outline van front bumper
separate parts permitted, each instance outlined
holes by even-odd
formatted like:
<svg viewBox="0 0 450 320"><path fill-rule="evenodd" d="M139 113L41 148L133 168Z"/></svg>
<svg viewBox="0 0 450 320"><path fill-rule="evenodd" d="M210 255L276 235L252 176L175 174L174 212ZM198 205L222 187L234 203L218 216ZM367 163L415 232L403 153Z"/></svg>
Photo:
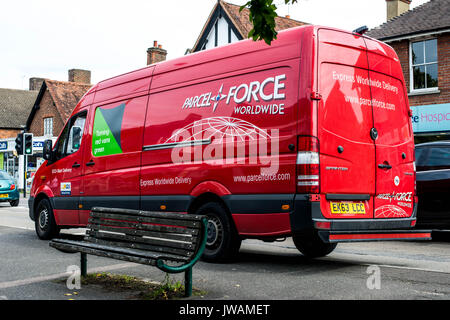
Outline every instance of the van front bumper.
<svg viewBox="0 0 450 320"><path fill-rule="evenodd" d="M293 234L302 234L317 230L322 240L329 243L338 242L365 241L407 240L431 240L431 230L420 230L412 229L416 221L417 209L417 203L414 204L413 212L411 216L407 218L353 219L326 219L322 214L319 201L311 201L310 195L296 194L294 202L294 210L291 214L291 229Z"/></svg>

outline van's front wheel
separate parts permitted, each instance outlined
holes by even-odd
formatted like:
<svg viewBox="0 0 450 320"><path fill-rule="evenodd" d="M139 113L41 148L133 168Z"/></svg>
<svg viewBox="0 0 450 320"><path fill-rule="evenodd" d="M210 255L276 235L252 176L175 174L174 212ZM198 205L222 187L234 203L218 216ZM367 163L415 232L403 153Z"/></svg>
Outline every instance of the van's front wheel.
<svg viewBox="0 0 450 320"><path fill-rule="evenodd" d="M336 247L338 243L327 243L323 242L316 231L310 233L301 235L293 235L293 241L297 249L304 255L309 258L316 258L325 256L332 252Z"/></svg>
<svg viewBox="0 0 450 320"><path fill-rule="evenodd" d="M195 212L197 214L206 216L208 220L207 229L207 240L205 249L201 259L209 262L225 262L234 258L239 251L241 243L236 230L228 214L223 206L218 203L212 202L203 205Z"/></svg>
<svg viewBox="0 0 450 320"><path fill-rule="evenodd" d="M42 199L38 204L36 208L35 215L35 229L37 234L40 239L45 240L49 240L53 238L58 235L60 230L56 224L53 213L53 210L50 203L47 199Z"/></svg>

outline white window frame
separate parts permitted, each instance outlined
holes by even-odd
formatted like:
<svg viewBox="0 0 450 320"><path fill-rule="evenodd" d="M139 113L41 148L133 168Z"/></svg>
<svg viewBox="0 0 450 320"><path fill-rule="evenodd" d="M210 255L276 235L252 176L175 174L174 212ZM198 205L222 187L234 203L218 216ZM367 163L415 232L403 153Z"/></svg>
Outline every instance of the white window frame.
<svg viewBox="0 0 450 320"><path fill-rule="evenodd" d="M409 61L410 89L410 93L415 94L419 94L436 93L440 92L438 87L434 87L418 89L414 89L414 78L413 67L418 65L413 66L412 59L413 54L412 53L412 47L413 43L436 39L436 41L438 41L437 37L426 37L428 38L423 38L409 41ZM438 74L439 72L439 56L436 61L437 62L429 62L421 64L419 65L433 64L437 64L438 66ZM436 49L437 51L438 45L438 43ZM424 60L425 58L425 52L424 54Z"/></svg>
<svg viewBox="0 0 450 320"><path fill-rule="evenodd" d="M53 136L53 117L47 117L43 119L44 123L44 136ZM49 123L50 121L50 125ZM50 134L49 132L50 130Z"/></svg>

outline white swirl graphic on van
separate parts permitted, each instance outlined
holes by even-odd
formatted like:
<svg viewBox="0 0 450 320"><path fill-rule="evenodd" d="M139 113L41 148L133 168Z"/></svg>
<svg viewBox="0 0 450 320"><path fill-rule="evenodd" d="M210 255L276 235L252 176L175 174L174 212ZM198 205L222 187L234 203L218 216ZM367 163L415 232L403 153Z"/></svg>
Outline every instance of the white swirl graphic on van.
<svg viewBox="0 0 450 320"><path fill-rule="evenodd" d="M385 205L380 207L375 210L375 217L378 218L385 218L394 217L398 218L402 217L406 217L409 215L403 209L397 206L393 205Z"/></svg>
<svg viewBox="0 0 450 320"><path fill-rule="evenodd" d="M213 137L219 140L216 142L222 142L225 137L233 137L241 141L245 141L246 137L251 140L262 139L270 139L271 137L266 130L260 128L251 123L244 120L230 117L212 117L199 120L176 131L165 143L175 143L189 141L198 141L207 140Z"/></svg>
<svg viewBox="0 0 450 320"><path fill-rule="evenodd" d="M257 165L261 171L257 174L268 175L273 175L277 173L279 168L279 129L263 129L251 123L244 120L231 117L211 117L196 121L182 128L175 131L163 144L151 146L147 146L145 150L158 149L173 148L171 158L173 163L186 163L203 161L207 161L212 164L247 164ZM204 149L201 145L205 145Z"/></svg>

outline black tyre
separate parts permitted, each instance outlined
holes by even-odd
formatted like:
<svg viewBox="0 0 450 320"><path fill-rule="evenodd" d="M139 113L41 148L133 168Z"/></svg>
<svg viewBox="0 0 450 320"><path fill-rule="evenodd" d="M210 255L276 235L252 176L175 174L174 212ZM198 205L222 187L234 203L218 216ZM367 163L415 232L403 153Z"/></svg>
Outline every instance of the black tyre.
<svg viewBox="0 0 450 320"><path fill-rule="evenodd" d="M15 200L10 201L10 205L13 207L15 207L19 205L19 199Z"/></svg>
<svg viewBox="0 0 450 320"><path fill-rule="evenodd" d="M42 199L38 204L35 211L35 229L37 234L40 239L45 240L49 240L53 238L58 235L60 230L56 224L54 217L53 210L50 203L48 199Z"/></svg>
<svg viewBox="0 0 450 320"><path fill-rule="evenodd" d="M206 247L202 256L202 260L210 262L226 262L231 260L237 256L241 243L235 227L225 208L218 203L211 202L203 205L196 211L196 214L207 216L208 220L207 239Z"/></svg>
<svg viewBox="0 0 450 320"><path fill-rule="evenodd" d="M325 256L332 252L336 247L338 243L327 243L323 242L316 231L308 234L300 235L293 235L293 241L297 249L305 256L309 258L316 258Z"/></svg>

